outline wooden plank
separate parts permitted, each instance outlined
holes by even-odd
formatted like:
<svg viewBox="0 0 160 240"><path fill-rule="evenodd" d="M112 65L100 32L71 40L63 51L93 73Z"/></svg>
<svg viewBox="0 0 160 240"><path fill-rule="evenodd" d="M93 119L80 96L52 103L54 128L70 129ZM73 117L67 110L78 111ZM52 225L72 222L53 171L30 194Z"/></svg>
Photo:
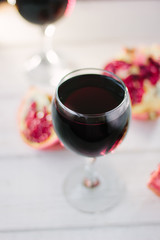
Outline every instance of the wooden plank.
<svg viewBox="0 0 160 240"><path fill-rule="evenodd" d="M7 159L1 159L0 164L0 231L30 229L30 230L51 228L52 229L86 227L92 228L101 226L116 225L124 226L129 225L146 225L160 224L160 199L147 189L146 185L151 171L156 167L159 162L159 153L117 153L108 155L108 162L106 157L102 157L98 164L104 164L104 168L108 169L108 164L118 172L121 180L125 183L126 189L124 197L117 206L110 210L101 214L92 215L79 212L71 207L64 198L62 188L65 177L71 169L79 165L82 161L82 157L66 151L46 153L42 152L36 153L31 156L18 157L14 156Z"/></svg>
<svg viewBox="0 0 160 240"><path fill-rule="evenodd" d="M138 225L140 226L127 226L123 227L117 226L112 226L93 228L86 228L64 229L58 229L52 230L52 229L36 231L28 231L14 232L10 232L0 233L0 239L3 240L29 240L27 239L34 240L54 240L52 239L61 240L68 240L72 239L79 240L83 239L92 240L102 239L119 240L121 239L126 240L128 239L133 240L151 240L149 239L155 240L159 240L160 236L160 227L159 225L151 226L147 226L149 225L144 226Z"/></svg>

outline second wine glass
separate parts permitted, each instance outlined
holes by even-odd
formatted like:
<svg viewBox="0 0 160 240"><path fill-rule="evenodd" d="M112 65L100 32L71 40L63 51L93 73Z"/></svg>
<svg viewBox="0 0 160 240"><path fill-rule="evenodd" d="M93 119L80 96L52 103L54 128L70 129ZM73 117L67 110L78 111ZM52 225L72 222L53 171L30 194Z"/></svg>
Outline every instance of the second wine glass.
<svg viewBox="0 0 160 240"><path fill-rule="evenodd" d="M28 78L32 83L37 84L48 84L57 85L57 82L61 75L66 73L71 70L69 64L64 59L60 57L52 47L53 41L52 43L54 33L55 31L55 27L54 23L56 22L64 16L67 16L73 10L76 0L18 0L12 1L14 0L8 0L8 2L14 3L19 12L22 17L31 23L39 25L41 29L43 41L43 45L38 53L33 55L25 64L26 73Z"/></svg>

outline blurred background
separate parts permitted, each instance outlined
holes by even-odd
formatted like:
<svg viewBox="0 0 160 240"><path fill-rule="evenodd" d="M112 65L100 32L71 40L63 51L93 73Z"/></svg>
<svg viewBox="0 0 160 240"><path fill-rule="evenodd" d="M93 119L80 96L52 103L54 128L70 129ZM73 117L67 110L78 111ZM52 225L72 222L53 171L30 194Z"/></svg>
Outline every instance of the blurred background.
<svg viewBox="0 0 160 240"><path fill-rule="evenodd" d="M75 64L75 68L77 67L92 66L103 67L106 61L114 56L120 48L125 46L132 47L136 45L150 44L159 43L160 39L160 32L158 29L158 24L160 21L160 16L159 12L160 6L160 1L148 0L147 1L141 0L134 1L130 0L77 0L77 2L74 10L68 17L64 17L55 23L56 29L53 40L53 45L55 49L59 50L65 55L69 57ZM0 9L0 48L16 48L18 52L23 50L23 54L19 54L19 58L22 57L26 58L29 56L41 46L42 40L41 32L37 25L32 24L20 16L15 6L10 5L5 1L1 0ZM89 64L84 55L87 54L93 55L91 56ZM9 0L11 4L15 2L13 0ZM70 48L74 49L72 52ZM96 52L96 56L94 57L95 52Z"/></svg>
<svg viewBox="0 0 160 240"><path fill-rule="evenodd" d="M160 38L160 33L158 30L158 24L160 21L159 8L160 10L160 1L148 0L149 1L139 0L134 1L132 0L84 0L77 0L76 6L70 17L62 18L55 23L57 27L54 42L58 45L63 43L70 44L85 41L86 44L92 43L101 40L106 41L106 45L108 43L119 42L123 44L135 41L138 43L159 42ZM1 0L0 11L0 43L4 45L19 45L32 44L32 45L37 43L37 37L39 40L39 31L35 25L29 23L19 15L15 7L8 4Z"/></svg>
<svg viewBox="0 0 160 240"><path fill-rule="evenodd" d="M55 22L56 30L54 35L52 44L57 51L59 51L68 58L68 61L74 62L73 68L89 66L96 67L103 67L108 60L115 56L119 50L125 46L132 47L139 45L150 44L156 44L160 42L160 32L158 29L158 24L160 21L160 16L159 12L160 6L160 1L152 0L135 0L137 1L129 0L77 0L74 10L69 16L63 17L58 21ZM17 65L19 65L18 60L22 63L42 46L42 34L39 27L25 20L18 12L15 6L11 5L16 1L12 0L9 0L10 4L3 0L1 0L0 7L0 49L11 50L17 52ZM88 61L88 56L91 56L89 62Z"/></svg>

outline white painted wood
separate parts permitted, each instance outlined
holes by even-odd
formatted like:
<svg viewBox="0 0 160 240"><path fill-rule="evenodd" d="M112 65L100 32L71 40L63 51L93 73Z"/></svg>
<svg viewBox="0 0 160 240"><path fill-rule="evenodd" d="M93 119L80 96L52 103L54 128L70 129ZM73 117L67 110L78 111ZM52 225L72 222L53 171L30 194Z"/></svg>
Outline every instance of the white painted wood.
<svg viewBox="0 0 160 240"><path fill-rule="evenodd" d="M152 239L155 240L159 240L160 234L159 226L154 225L156 226L136 226L132 227L128 226L124 227L117 226L113 227L108 226L106 227L94 228L84 229L86 228L72 229L62 229L58 230L58 229L55 230L49 229L45 231L32 231L30 232L26 231L18 232L1 233L0 236L1 240L29 240L27 239L34 240L41 240L45 239L50 240L56 239L58 240L60 239L65 240L74 239L78 240L85 239L89 240L106 239L114 240L125 239L136 240L134 239L141 240L148 240Z"/></svg>
<svg viewBox="0 0 160 240"><path fill-rule="evenodd" d="M81 163L83 158L67 151L58 151L56 152L34 152L27 156L13 156L1 158L0 163L0 230L15 229L19 230L23 229L64 228L91 227L113 225L120 225L124 226L127 224L131 225L160 224L159 212L160 210L159 198L152 193L148 189L146 185L152 170L156 167L159 162L159 152L133 153L119 153L111 154L99 160L99 164L103 164L107 171L108 164L118 172L126 187L126 193L123 199L116 207L109 211L98 215L89 215L81 213L73 209L67 204L62 192L62 188L65 177L74 167L78 167Z"/></svg>
<svg viewBox="0 0 160 240"><path fill-rule="evenodd" d="M23 62L34 52L36 43L37 50L40 46L40 37L37 30L26 23L20 21L19 17L10 10L11 15L0 14L0 19L6 19L6 26L5 33L0 20L0 110L1 114L0 119L0 240L24 240L77 239L107 239L122 240L132 239L143 240L160 240L160 199L147 188L147 182L152 171L156 168L160 161L160 120L149 122L143 122L132 120L127 137L118 149L114 153L97 160L97 165L103 165L107 172L108 166L116 170L126 187L124 197L115 208L101 214L92 215L79 212L68 205L64 197L62 189L65 177L73 169L83 162L83 158L66 150L48 151L37 151L24 144L19 135L17 123L17 111L22 98L29 86L23 71ZM75 64L75 68L84 67L102 67L126 44L135 46L141 43L153 43L153 41L159 41L160 37L156 27L159 20L159 1L142 1L118 2L92 1L92 6L87 2L83 1L78 3L74 13L68 20L60 21L55 38L55 48ZM116 16L116 28L109 28ZM89 19L85 26L85 17ZM6 28L10 24L10 33ZM14 22L10 21L14 15ZM81 21L82 12L84 19ZM85 28L85 34L82 34ZM92 30L90 27L92 22Z"/></svg>

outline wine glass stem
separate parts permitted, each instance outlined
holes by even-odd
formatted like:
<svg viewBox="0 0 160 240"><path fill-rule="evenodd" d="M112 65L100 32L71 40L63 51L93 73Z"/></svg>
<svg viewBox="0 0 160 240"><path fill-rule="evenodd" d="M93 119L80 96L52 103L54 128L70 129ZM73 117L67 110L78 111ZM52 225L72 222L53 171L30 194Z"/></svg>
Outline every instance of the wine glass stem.
<svg viewBox="0 0 160 240"><path fill-rule="evenodd" d="M85 174L83 182L84 186L88 188L92 188L97 187L100 183L100 181L99 181L97 173L95 169L95 164L96 158L90 158L86 160L88 161L87 162L85 166Z"/></svg>
<svg viewBox="0 0 160 240"><path fill-rule="evenodd" d="M48 25L42 25L41 28L43 40L42 45L43 43L42 48L42 50L44 54L50 50L52 49L53 40L53 36L55 31L55 26L52 24Z"/></svg>

